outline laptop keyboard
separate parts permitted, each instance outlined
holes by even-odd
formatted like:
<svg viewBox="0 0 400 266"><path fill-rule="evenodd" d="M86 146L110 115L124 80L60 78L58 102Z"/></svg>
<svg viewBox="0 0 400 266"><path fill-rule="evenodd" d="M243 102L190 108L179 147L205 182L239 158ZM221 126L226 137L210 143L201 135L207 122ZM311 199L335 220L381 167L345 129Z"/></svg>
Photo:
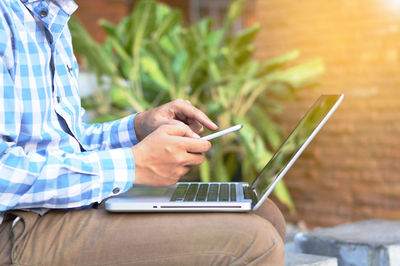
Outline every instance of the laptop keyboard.
<svg viewBox="0 0 400 266"><path fill-rule="evenodd" d="M171 201L226 201L224 202L232 201L236 201L236 184L210 184L206 183L200 184L194 183L192 184L179 184L176 189L170 200Z"/></svg>

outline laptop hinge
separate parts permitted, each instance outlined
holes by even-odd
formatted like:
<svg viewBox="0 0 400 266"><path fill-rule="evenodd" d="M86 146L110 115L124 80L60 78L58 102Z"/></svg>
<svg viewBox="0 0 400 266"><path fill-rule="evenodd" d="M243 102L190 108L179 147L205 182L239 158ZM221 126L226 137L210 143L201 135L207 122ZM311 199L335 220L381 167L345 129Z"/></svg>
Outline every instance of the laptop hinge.
<svg viewBox="0 0 400 266"><path fill-rule="evenodd" d="M252 188L250 185L250 189L252 193L252 206L255 206L257 204L258 200L257 192L255 188Z"/></svg>
<svg viewBox="0 0 400 266"><path fill-rule="evenodd" d="M258 201L257 195L255 189L248 185L247 186L243 186L243 188L245 195L247 192L247 199L251 199L252 205L253 207ZM246 199L246 196L245 197Z"/></svg>

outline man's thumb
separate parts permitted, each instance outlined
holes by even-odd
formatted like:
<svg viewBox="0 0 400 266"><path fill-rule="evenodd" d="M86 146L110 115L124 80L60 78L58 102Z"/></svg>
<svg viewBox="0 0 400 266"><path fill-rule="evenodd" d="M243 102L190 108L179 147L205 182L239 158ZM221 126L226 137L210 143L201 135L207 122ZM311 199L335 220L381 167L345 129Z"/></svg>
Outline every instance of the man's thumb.
<svg viewBox="0 0 400 266"><path fill-rule="evenodd" d="M165 132L170 135L186 137L197 138L197 139L201 137L200 136L194 132L193 132L189 126L182 122L177 120L173 120L168 123L169 124L162 126L165 127Z"/></svg>

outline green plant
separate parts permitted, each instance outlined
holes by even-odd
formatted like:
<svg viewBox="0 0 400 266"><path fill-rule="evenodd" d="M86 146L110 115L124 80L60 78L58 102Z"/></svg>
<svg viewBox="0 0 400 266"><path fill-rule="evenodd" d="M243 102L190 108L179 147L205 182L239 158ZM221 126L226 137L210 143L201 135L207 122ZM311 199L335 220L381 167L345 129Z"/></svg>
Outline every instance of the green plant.
<svg viewBox="0 0 400 266"><path fill-rule="evenodd" d="M212 29L213 20L204 19L190 26L183 25L181 12L154 1L139 1L131 14L123 19L117 26L104 20L100 22L108 37L103 45L95 42L76 19L71 19L70 24L75 51L84 59L89 67L97 76L99 83L99 91L83 101L84 107L95 113L95 123L121 117L135 111L142 111L177 98L189 99L193 104L206 112L222 129L241 122L245 127L237 134L231 134L214 142L212 150L198 170L202 181L227 181L239 172L243 181L250 181L271 156L271 152L281 143L282 133L280 128L270 117L282 110L282 102L293 98L296 92L315 83L315 77L323 72L323 66L320 60L314 60L288 67L287 63L291 62L299 56L299 51L293 51L266 61L260 61L253 58L254 48L253 41L260 29L258 24L252 25L237 33L230 32L232 23L241 15L245 0L236 0L231 5L225 19L223 26L217 29ZM284 185L281 181L274 193L294 211L294 205Z"/></svg>

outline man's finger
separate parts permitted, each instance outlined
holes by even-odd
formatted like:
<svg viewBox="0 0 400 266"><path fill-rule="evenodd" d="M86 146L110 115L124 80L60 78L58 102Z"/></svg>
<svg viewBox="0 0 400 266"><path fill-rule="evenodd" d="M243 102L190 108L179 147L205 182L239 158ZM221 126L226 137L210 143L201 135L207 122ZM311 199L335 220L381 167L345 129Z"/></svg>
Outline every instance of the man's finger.
<svg viewBox="0 0 400 266"><path fill-rule="evenodd" d="M186 130L184 135L180 135L178 132L178 136L184 136L192 138L196 138L197 139L201 137L189 126L191 125L186 125L186 124L180 121L176 120L169 120L167 124L173 126L177 126L187 128L184 130ZM173 133L172 133L169 135L177 135ZM189 130L186 129L189 127ZM172 132L174 132L173 130Z"/></svg>
<svg viewBox="0 0 400 266"><path fill-rule="evenodd" d="M190 127L182 122L178 121L170 121L169 124L165 124L161 126L160 125L160 129L169 135L174 136L185 137L195 139L200 139L200 136L191 130Z"/></svg>
<svg viewBox="0 0 400 266"><path fill-rule="evenodd" d="M176 140L180 143L181 143L188 153L203 153L208 151L211 147L212 146L210 142L206 140L200 139L189 138L185 137L187 138L181 138Z"/></svg>
<svg viewBox="0 0 400 266"><path fill-rule="evenodd" d="M204 131L203 126L200 122L192 118L188 118L190 119L187 119L187 123L192 130L196 133L202 133Z"/></svg>
<svg viewBox="0 0 400 266"><path fill-rule="evenodd" d="M200 153L188 153L187 156L187 163L184 165L191 166L196 165L200 165L204 160L204 155Z"/></svg>
<svg viewBox="0 0 400 266"><path fill-rule="evenodd" d="M174 105L174 111L178 118L181 118L184 122L188 122L188 119L193 119L197 121L211 130L215 130L219 127L209 119L207 115L206 115L200 110L185 101L176 101Z"/></svg>

